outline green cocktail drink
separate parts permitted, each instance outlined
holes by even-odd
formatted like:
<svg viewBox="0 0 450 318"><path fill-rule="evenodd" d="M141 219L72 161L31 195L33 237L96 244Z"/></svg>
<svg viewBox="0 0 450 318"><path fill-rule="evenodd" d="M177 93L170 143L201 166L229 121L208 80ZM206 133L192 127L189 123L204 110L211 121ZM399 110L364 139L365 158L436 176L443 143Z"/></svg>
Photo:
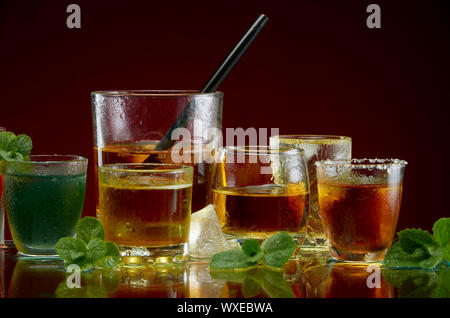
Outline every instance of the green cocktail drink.
<svg viewBox="0 0 450 318"><path fill-rule="evenodd" d="M23 254L45 256L55 255L54 247L60 238L74 235L76 225L81 216L85 195L87 159L75 156L30 156L30 162L22 161L5 163L4 170L4 194L5 206L13 239L18 251Z"/></svg>

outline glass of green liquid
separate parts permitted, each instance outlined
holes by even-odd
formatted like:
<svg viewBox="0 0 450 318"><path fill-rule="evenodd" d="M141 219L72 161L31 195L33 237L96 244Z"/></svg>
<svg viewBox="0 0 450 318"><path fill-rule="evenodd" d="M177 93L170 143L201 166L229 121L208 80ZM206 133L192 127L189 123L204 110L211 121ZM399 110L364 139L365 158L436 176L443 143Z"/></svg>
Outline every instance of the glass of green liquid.
<svg viewBox="0 0 450 318"><path fill-rule="evenodd" d="M54 247L60 238L71 236L75 234L76 225L81 216L84 202L86 183L86 178L88 159L79 156L67 155L31 155L29 161L10 161L3 164L4 205L7 214L13 240L19 253L28 256L56 256Z"/></svg>

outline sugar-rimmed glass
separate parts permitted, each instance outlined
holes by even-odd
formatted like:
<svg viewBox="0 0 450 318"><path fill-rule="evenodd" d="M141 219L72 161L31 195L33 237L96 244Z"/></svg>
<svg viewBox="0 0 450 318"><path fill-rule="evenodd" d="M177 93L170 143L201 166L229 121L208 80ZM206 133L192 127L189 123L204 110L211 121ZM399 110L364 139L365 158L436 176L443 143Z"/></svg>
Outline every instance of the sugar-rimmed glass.
<svg viewBox="0 0 450 318"><path fill-rule="evenodd" d="M324 227L330 247L330 252L335 259L346 261L379 261L383 259L386 252L391 245L394 237L401 203L403 176L407 162L396 159L352 159L350 160L328 160L316 162L317 172L319 206Z"/></svg>

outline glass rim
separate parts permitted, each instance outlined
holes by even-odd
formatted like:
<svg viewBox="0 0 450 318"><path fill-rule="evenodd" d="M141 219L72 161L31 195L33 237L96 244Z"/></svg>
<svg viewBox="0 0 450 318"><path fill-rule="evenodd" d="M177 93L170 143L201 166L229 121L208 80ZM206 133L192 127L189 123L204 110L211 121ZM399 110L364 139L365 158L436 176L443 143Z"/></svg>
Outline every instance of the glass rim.
<svg viewBox="0 0 450 318"><path fill-rule="evenodd" d="M177 164L153 163L116 163L114 164L109 164L103 165L98 167L98 170L102 172L114 172L112 173L118 172L125 173L123 172L132 173L172 173L189 172L193 172L193 167L188 165ZM166 169L136 169L131 167L139 167L137 166L144 167L173 167ZM124 168L117 168L119 167L126 167ZM131 168L125 168L129 166Z"/></svg>
<svg viewBox="0 0 450 318"><path fill-rule="evenodd" d="M332 135L310 134L289 134L285 135L280 135L272 136L269 138L291 140L313 141L318 141L316 140L325 141L334 141L345 140L352 141L352 138L348 136Z"/></svg>
<svg viewBox="0 0 450 318"><path fill-rule="evenodd" d="M378 159L380 158L370 159L366 158L358 159L353 159L321 160L315 162L315 166L319 168L320 167L348 167L360 169L373 168L379 169L396 168L401 168L405 167L408 163L406 161L398 159Z"/></svg>
<svg viewBox="0 0 450 318"><path fill-rule="evenodd" d="M254 145L256 146L248 145L244 146L228 146L224 147L221 151L229 153L230 152L236 152L236 151L251 155L252 154L258 155L261 154L271 154L284 153L288 154L292 152L292 153L296 153L305 154L303 149L294 148L285 146L277 147L272 147L268 145Z"/></svg>
<svg viewBox="0 0 450 318"><path fill-rule="evenodd" d="M204 93L197 90L136 90L130 89L132 90L103 90L95 91L91 92L91 95L114 96L136 96L159 97L169 97L192 96L205 96L212 95L210 96L218 95L222 96L225 94L221 91L209 92Z"/></svg>
<svg viewBox="0 0 450 318"><path fill-rule="evenodd" d="M29 155L30 160L18 160L14 162L16 162L30 164L44 164L46 165L55 164L74 163L79 162L81 163L86 162L89 160L87 158L77 155L70 155L50 154L44 155L46 154L42 155ZM59 160L46 160L42 161L32 160L34 158L62 158ZM67 158L67 160L61 159L63 158Z"/></svg>

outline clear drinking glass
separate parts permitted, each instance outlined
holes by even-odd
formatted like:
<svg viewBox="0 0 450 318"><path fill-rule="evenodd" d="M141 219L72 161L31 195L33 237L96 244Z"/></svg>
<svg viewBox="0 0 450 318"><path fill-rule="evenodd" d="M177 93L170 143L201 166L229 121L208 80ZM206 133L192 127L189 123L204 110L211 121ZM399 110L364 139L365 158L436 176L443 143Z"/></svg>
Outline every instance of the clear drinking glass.
<svg viewBox="0 0 450 318"><path fill-rule="evenodd" d="M326 238L320 216L320 212L318 203L316 169L315 161L331 159L329 160L351 159L351 154L352 142L351 137L327 135L282 135L278 136L274 136L270 138L270 144L274 146L285 147L292 147L302 149L307 163L310 183L310 212L308 222L307 236L302 247L307 247L326 248Z"/></svg>
<svg viewBox="0 0 450 318"><path fill-rule="evenodd" d="M274 148L266 146L227 147L220 151L214 167L213 200L214 207L222 226L223 231L230 241L239 242L246 238L264 239L281 230L290 233L300 246L305 238L309 204L309 187L307 167L301 150L286 148Z"/></svg>
<svg viewBox="0 0 450 318"><path fill-rule="evenodd" d="M223 96L222 92L206 93L201 93L194 91L167 91L144 90L140 91L103 91L91 93L93 112L94 140L94 160L96 180L98 167L105 164L126 163L170 163L191 165L194 169L192 210L197 211L206 206L209 201L211 170L211 165L207 155L213 156L216 149L221 146L222 141L216 138L221 133L222 125L222 104ZM176 144L166 150L156 150L155 147L179 117L183 110L188 104L193 105L184 124L185 128L175 131ZM100 214L97 194L97 216Z"/></svg>
<svg viewBox="0 0 450 318"><path fill-rule="evenodd" d="M383 259L386 252L390 247L394 237L400 208L402 192L402 184L404 169L407 163L401 160L393 159L354 159L350 160L332 160L316 162L317 171L319 206L324 227L330 246L330 252L335 259L346 261L379 261Z"/></svg>
<svg viewBox="0 0 450 318"><path fill-rule="evenodd" d="M191 210L193 171L193 167L184 165L162 164L115 164L101 166L98 171L100 208L102 212L100 218L105 230L106 240L114 242L118 245L125 263L160 262L182 261L186 260L185 246L188 238Z"/></svg>
<svg viewBox="0 0 450 318"><path fill-rule="evenodd" d="M20 254L38 256L55 256L54 246L60 238L71 236L75 234L76 225L81 216L85 197L86 177L88 159L79 156L65 155L30 155L30 161L7 161L3 163L4 203L13 239L16 247Z"/></svg>
<svg viewBox="0 0 450 318"><path fill-rule="evenodd" d="M4 210L3 201L3 179L1 171L1 165L0 168L0 249L14 248L14 245L11 238L10 237L10 233L9 228L6 217L6 214ZM0 127L0 132L2 132L6 131L5 127Z"/></svg>

